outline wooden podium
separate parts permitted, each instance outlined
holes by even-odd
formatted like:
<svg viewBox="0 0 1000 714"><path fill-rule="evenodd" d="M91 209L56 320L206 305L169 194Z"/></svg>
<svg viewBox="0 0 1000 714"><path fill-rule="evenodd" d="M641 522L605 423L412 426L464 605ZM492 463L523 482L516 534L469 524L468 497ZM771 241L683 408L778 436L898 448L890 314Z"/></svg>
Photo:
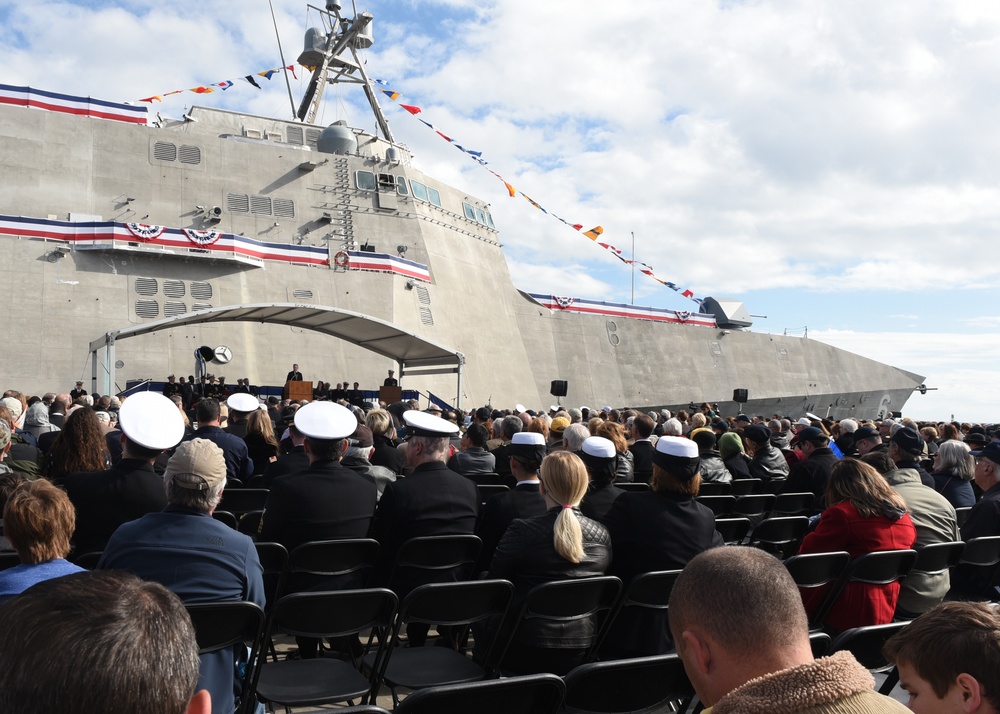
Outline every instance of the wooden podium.
<svg viewBox="0 0 1000 714"><path fill-rule="evenodd" d="M290 381L285 384L283 391L283 398L299 402L302 401L312 401L313 395L313 383L310 381Z"/></svg>
<svg viewBox="0 0 1000 714"><path fill-rule="evenodd" d="M379 400L388 405L398 402L402 400L402 388L398 386L382 386L379 390Z"/></svg>

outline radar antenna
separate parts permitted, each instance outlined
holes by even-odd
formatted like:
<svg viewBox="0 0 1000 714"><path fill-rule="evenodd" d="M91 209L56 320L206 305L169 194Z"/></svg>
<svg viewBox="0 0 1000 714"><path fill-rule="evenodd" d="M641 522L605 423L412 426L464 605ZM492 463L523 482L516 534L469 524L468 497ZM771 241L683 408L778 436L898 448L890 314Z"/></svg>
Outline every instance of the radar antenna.
<svg viewBox="0 0 1000 714"><path fill-rule="evenodd" d="M310 5L308 6L320 13L329 29L312 28L306 33L306 48L297 60L301 65L314 67L309 84L298 109L297 118L306 123L315 123L326 84L342 83L362 85L380 130L386 140L395 143L391 130L378 102L376 92L358 55L358 50L370 47L373 41L370 29L373 17L370 13L363 12L350 19L342 17L339 1L327 1L326 10ZM323 47L310 43L310 35L324 33Z"/></svg>

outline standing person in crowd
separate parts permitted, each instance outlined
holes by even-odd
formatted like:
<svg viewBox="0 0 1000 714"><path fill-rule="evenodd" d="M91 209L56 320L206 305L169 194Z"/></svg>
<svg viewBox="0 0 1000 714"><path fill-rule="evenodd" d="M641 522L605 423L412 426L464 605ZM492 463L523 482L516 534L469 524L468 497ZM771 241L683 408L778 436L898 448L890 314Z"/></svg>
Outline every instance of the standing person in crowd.
<svg viewBox="0 0 1000 714"><path fill-rule="evenodd" d="M635 577L650 571L682 569L695 555L707 549L724 545L723 537L716 531L714 512L696 501L701 481L699 473L701 462L697 445L687 438L665 436L658 440L653 457L653 477L650 491L625 493L615 500L605 520L611 535L614 554L610 574L617 575L627 586ZM635 608L622 612L608 636L603 652L619 657L638 657L668 652L673 645L664 613L639 612Z"/></svg>
<svg viewBox="0 0 1000 714"><path fill-rule="evenodd" d="M969 445L957 440L947 440L940 444L934 460L934 466L931 476L934 480L936 490L940 493L956 508L975 506L976 499L972 484L975 473L975 459L971 456Z"/></svg>
<svg viewBox="0 0 1000 714"><path fill-rule="evenodd" d="M814 714L901 714L908 711L902 704L875 692L872 675L847 650L815 661L809 638L808 620L794 581L780 561L759 549L744 547L715 548L697 556L684 568L671 593L669 605L670 627L687 675L702 703L714 714L767 714L800 712Z"/></svg>
<svg viewBox="0 0 1000 714"><path fill-rule="evenodd" d="M540 491L548 509L544 515L513 521L499 543L489 571L489 577L508 579L515 585L513 609L515 613L532 587L549 581L603 575L611 560L611 540L604 526L583 516L579 511L579 505L587 490L589 481L585 467L578 456L564 451L546 456L542 463ZM504 667L519 673L550 672L564 674L580 663L595 634L595 623L589 619L571 622L555 629L543 622L526 622L515 641L511 643L504 660Z"/></svg>
<svg viewBox="0 0 1000 714"><path fill-rule="evenodd" d="M917 714L1000 714L1000 617L992 604L967 602L945 602L908 625L887 641L882 651L887 660L897 665L901 686L909 695L908 708Z"/></svg>
<svg viewBox="0 0 1000 714"><path fill-rule="evenodd" d="M834 464L826 487L825 501L828 505L821 515L816 529L805 536L798 550L798 554L847 551L853 559L870 552L912 548L916 538L916 530L906 510L906 502L871 465L852 459L845 459ZM848 583L826 618L825 625L838 631L867 625L884 624L892 621L899 598L900 585L898 581L884 586L859 582ZM806 610L812 616L823 602L829 587L822 587L803 594Z"/></svg>
<svg viewBox="0 0 1000 714"><path fill-rule="evenodd" d="M65 477L71 473L79 471L102 471L110 466L110 455L107 449L104 433L101 428L95 412L87 408L75 408L67 417L64 427L60 432L46 455L46 478L59 485Z"/></svg>
<svg viewBox="0 0 1000 714"><path fill-rule="evenodd" d="M8 499L3 511L3 523L4 535L17 551L21 564L0 572L0 604L39 582L83 571L78 567L65 560L70 551L70 542L75 526L75 514L72 504L64 492L44 479L26 481L17 486Z"/></svg>

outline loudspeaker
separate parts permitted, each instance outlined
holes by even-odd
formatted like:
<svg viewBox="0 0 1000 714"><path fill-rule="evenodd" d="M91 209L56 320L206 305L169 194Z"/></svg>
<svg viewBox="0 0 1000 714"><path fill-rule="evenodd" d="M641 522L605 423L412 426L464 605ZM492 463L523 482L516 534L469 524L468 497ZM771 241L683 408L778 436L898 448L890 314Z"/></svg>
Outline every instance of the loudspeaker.
<svg viewBox="0 0 1000 714"><path fill-rule="evenodd" d="M739 388L733 390L733 401L740 404L745 404L748 400L748 389L744 388Z"/></svg>
<svg viewBox="0 0 1000 714"><path fill-rule="evenodd" d="M566 380L553 380L551 383L550 393L552 396L563 397L567 395L568 383Z"/></svg>

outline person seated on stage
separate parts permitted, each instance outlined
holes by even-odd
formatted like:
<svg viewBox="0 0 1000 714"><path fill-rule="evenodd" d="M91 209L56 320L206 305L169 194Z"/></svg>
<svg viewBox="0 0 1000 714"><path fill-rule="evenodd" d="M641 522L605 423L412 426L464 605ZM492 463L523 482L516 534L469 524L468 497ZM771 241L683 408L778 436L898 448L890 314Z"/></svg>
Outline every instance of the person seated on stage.
<svg viewBox="0 0 1000 714"><path fill-rule="evenodd" d="M64 560L70 551L70 542L75 526L75 512L68 496L60 489L43 479L21 483L9 497L3 512L4 535L17 551L21 564L0 572L0 604L37 583L84 570Z"/></svg>
<svg viewBox="0 0 1000 714"><path fill-rule="evenodd" d="M882 651L887 660L897 664L901 686L909 695L908 708L918 714L1000 714L1000 616L993 604L977 602L945 602L919 617L887 641Z"/></svg>
<svg viewBox="0 0 1000 714"><path fill-rule="evenodd" d="M208 714L212 708L207 690L196 691L199 669L198 647L192 622L180 600L163 586L123 572L83 572L40 583L0 608L0 711L27 714L89 714L94 711L103 714Z"/></svg>
<svg viewBox="0 0 1000 714"><path fill-rule="evenodd" d="M691 560L679 576L669 599L668 618L678 655L699 698L712 714L771 714L775 712L882 714L907 711L903 705L874 691L873 676L847 650L814 661L810 643L807 617L794 580L780 561L764 551L750 547L728 546L707 550Z"/></svg>

